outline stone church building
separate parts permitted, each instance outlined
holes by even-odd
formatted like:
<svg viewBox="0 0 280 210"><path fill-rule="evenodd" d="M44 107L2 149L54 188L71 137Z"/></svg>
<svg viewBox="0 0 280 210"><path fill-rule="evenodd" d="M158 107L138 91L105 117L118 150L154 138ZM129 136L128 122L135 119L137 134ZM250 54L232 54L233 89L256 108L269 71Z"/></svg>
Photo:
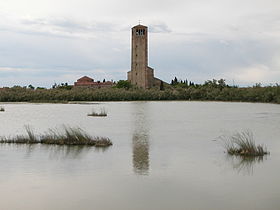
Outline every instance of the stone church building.
<svg viewBox="0 0 280 210"><path fill-rule="evenodd" d="M131 62L131 71L128 72L128 81L132 84L142 88L147 89L151 88L155 86L160 86L161 80L158 79L154 77L154 69L148 66L148 27L139 24L139 25L136 26L132 28L132 41Z"/></svg>

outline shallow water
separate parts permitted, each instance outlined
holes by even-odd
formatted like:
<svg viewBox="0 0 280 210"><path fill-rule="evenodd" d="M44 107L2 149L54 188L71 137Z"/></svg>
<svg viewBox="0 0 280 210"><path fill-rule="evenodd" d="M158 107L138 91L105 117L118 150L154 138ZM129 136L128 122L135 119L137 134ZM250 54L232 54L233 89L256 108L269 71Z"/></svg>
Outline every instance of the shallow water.
<svg viewBox="0 0 280 210"><path fill-rule="evenodd" d="M78 126L95 136L107 136L113 141L114 145L107 149L98 149L91 147L78 147L35 145L12 145L4 144L0 145L0 208L5 210L24 209L34 210L41 209L70 210L74 209L123 210L173 210L219 209L274 210L280 208L280 184L279 180L280 168L280 106L271 104L235 103L195 102L110 102L106 103L80 104L4 104L5 112L0 113L1 124L0 129L0 136L12 136L24 133L24 125L29 125L33 128L35 133L42 133L51 128L61 129L63 125ZM245 161L227 156L217 138L226 132L242 131L246 129L252 130L257 143L264 143L272 154L261 159L250 161ZM97 111L103 107L108 111L108 118L87 117L93 108Z"/></svg>

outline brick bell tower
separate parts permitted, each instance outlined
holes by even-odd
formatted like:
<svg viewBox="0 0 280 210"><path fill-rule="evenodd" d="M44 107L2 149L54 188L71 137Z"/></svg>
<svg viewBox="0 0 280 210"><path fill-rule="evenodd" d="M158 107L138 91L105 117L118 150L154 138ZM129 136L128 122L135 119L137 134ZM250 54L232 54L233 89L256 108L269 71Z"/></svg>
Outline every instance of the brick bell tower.
<svg viewBox="0 0 280 210"><path fill-rule="evenodd" d="M131 71L128 72L128 79L131 83L132 84L145 89L151 88L154 84L154 71L152 68L148 67L148 27L139 24L139 25L133 27L132 30L132 41L131 62Z"/></svg>

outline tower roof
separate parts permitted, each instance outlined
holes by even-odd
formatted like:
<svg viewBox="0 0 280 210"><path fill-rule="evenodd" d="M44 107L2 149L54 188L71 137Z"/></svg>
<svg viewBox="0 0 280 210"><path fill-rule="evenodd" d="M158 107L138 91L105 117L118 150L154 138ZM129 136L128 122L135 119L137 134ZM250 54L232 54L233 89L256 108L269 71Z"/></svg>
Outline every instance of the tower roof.
<svg viewBox="0 0 280 210"><path fill-rule="evenodd" d="M147 28L149 27L139 24L133 27L134 28Z"/></svg>

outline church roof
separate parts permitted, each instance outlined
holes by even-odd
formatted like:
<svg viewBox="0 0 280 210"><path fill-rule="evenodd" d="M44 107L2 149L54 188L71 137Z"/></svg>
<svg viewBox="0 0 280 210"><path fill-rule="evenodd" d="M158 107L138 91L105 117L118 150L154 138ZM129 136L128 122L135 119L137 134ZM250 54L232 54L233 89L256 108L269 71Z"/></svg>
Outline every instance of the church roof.
<svg viewBox="0 0 280 210"><path fill-rule="evenodd" d="M93 79L89 77L85 76L84 76L79 79L77 80L80 81L93 81Z"/></svg>

